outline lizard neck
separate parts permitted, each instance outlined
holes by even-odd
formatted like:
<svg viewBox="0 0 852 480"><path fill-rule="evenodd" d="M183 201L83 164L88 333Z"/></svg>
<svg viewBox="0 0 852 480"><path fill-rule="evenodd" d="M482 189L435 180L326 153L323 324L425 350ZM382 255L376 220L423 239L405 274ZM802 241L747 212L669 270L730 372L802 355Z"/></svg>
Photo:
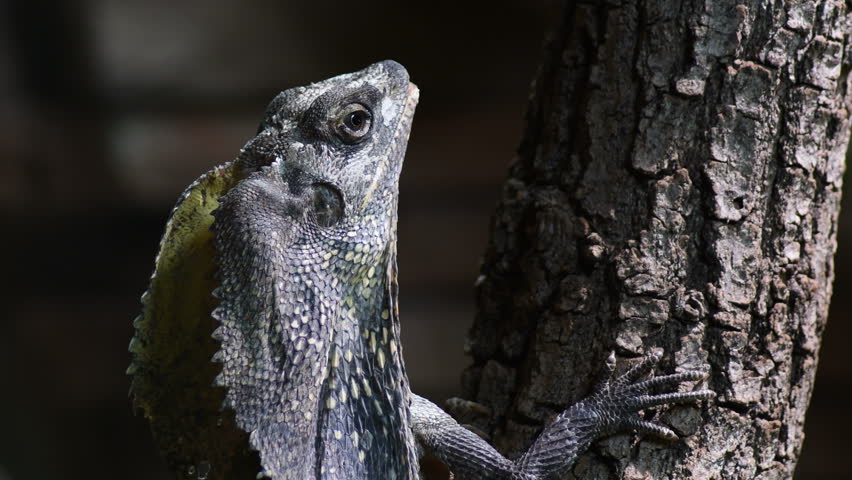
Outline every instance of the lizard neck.
<svg viewBox="0 0 852 480"><path fill-rule="evenodd" d="M260 452L262 465L268 471L289 471L301 478L416 478L417 464L409 414L410 392L401 354L397 308L395 219L366 216L340 226L344 232L309 232L298 242L284 246L263 232L245 240L251 226L216 232L219 252L239 252L237 245L252 248L247 257L265 259L261 262L249 262L223 254L220 263L221 287L216 291L221 301L214 314L221 323L216 336L221 340L220 360L224 360L218 383L227 388L226 404L235 410L238 424L251 433L251 445Z"/></svg>
<svg viewBox="0 0 852 480"><path fill-rule="evenodd" d="M348 478L416 478L416 457L409 419L410 392L400 348L396 261L396 218L393 214L382 222L379 217L367 216L359 220L358 225L370 227L356 229L354 235L345 235L346 241L339 247L341 262L337 263L335 277L349 278L336 302L341 307L333 327L328 376L323 388L324 425L320 428L324 446L320 463L327 471L347 472ZM375 243L378 231L385 242ZM365 237L360 231L369 232Z"/></svg>

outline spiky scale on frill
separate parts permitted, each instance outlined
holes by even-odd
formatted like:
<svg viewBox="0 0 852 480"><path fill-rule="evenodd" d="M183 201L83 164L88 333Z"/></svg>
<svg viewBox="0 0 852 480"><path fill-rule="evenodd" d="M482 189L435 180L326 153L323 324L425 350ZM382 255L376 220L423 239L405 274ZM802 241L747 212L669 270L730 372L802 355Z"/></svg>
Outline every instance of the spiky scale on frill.
<svg viewBox="0 0 852 480"><path fill-rule="evenodd" d="M219 367L209 361L219 345L209 336L214 326L210 313L216 303L211 293L215 285L214 275L215 269L212 236L209 227L213 220L211 213L219 205L218 198L240 180L240 169L232 162L207 172L187 188L176 203L165 229L148 290L142 296L142 314L133 321L135 333L129 347L133 359L127 371L132 376L131 390L134 406L142 411L149 421L157 444L170 467L183 477L195 472L203 465L215 473L207 478L213 480L231 475L252 475L257 469L257 456L246 447L246 435L234 426L232 417L221 409L224 391L211 385Z"/></svg>

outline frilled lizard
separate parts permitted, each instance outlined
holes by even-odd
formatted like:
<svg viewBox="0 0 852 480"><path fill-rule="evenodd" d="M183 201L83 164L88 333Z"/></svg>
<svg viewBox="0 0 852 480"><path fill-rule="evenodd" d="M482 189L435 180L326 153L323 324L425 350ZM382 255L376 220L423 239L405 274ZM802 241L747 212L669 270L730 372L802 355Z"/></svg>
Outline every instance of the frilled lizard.
<svg viewBox="0 0 852 480"><path fill-rule="evenodd" d="M178 201L167 224L131 346L132 394L147 418L166 461L182 478L365 479L418 479L418 458L429 453L444 462L459 478L540 479L567 469L595 438L627 428L673 438L673 431L637 416L642 408L709 398L710 390L674 393L680 383L704 378L700 372L684 373L643 379L657 363L652 355L620 377L603 381L590 396L562 412L546 427L526 453L514 461L506 458L431 402L411 392L401 353L396 254L398 181L419 92L402 66L387 60L357 72L281 92L270 104L258 131L234 161L209 171L189 186ZM652 389L661 387L670 393L649 394Z"/></svg>

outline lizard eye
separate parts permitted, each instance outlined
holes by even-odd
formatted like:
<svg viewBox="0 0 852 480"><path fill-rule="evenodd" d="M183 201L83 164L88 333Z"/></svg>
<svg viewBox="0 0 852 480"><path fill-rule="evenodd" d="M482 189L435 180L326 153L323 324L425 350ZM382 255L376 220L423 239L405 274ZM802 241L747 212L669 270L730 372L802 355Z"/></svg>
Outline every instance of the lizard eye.
<svg viewBox="0 0 852 480"><path fill-rule="evenodd" d="M372 115L368 109L363 105L358 103L354 103L347 106L341 111L337 124L337 129L344 142L352 144L357 143L365 139L370 131L372 123Z"/></svg>

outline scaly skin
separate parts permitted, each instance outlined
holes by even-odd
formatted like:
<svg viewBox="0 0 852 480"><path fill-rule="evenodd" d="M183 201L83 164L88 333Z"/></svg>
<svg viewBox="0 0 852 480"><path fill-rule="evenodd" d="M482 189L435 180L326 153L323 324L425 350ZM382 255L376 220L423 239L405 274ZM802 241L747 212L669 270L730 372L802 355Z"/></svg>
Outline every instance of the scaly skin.
<svg viewBox="0 0 852 480"><path fill-rule="evenodd" d="M565 470L596 437L626 428L672 437L670 429L641 420L635 413L650 406L709 398L711 391L651 395L649 390L702 378L694 372L640 380L657 362L653 356L617 380L604 382L593 395L568 409L546 428L527 453L516 461L508 460L429 401L411 393L401 353L397 301L396 234L398 182L418 94L403 66L387 60L357 72L280 93L271 103L257 135L247 143L237 159L202 176L182 195L168 223L132 345L132 391L170 465L184 478L359 479L418 479L418 457L426 452L436 456L463 478L538 479Z"/></svg>

